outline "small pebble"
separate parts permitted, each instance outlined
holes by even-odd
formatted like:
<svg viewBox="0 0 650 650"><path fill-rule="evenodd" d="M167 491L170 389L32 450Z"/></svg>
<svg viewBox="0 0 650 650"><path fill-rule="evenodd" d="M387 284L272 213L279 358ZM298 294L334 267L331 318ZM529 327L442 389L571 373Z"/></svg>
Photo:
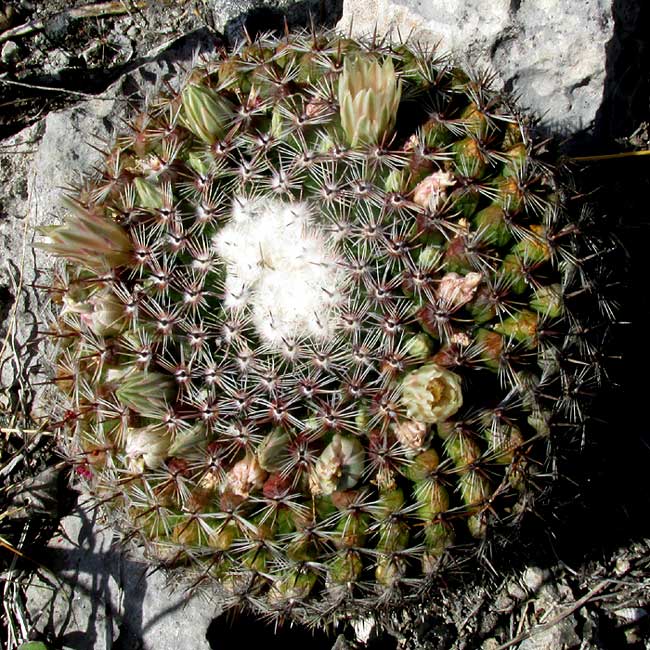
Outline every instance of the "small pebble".
<svg viewBox="0 0 650 650"><path fill-rule="evenodd" d="M538 567L530 567L525 570L522 580L531 593L536 593L545 581L548 576L548 572Z"/></svg>
<svg viewBox="0 0 650 650"><path fill-rule="evenodd" d="M507 591L509 595L513 598L518 601L523 600L527 597L527 595L524 589L520 585L515 582L511 582L507 587Z"/></svg>
<svg viewBox="0 0 650 650"><path fill-rule="evenodd" d="M630 563L628 559L624 558L617 558L615 565L615 572L617 576L625 575L630 569Z"/></svg>
<svg viewBox="0 0 650 650"><path fill-rule="evenodd" d="M643 641L640 631L637 627L633 627L625 630L625 636L627 645L632 646L636 646Z"/></svg>
<svg viewBox="0 0 650 650"><path fill-rule="evenodd" d="M634 622L642 619L647 616L648 612L644 609L639 607L626 607L614 611L614 614L618 617L626 621L630 622Z"/></svg>
<svg viewBox="0 0 650 650"><path fill-rule="evenodd" d="M485 640L481 646L481 650L495 650L499 647L500 643L495 639L494 638L490 638Z"/></svg>
<svg viewBox="0 0 650 650"><path fill-rule="evenodd" d="M56 41L63 39L67 34L70 28L71 20L69 16L63 12L54 16L45 23L44 31L46 36L50 39Z"/></svg>
<svg viewBox="0 0 650 650"><path fill-rule="evenodd" d="M515 602L512 597L504 593L502 593L498 596L494 606L495 611L500 612L509 612L515 607Z"/></svg>
<svg viewBox="0 0 650 650"><path fill-rule="evenodd" d="M9 65L17 61L20 57L19 47L15 42L11 41L7 41L3 46L0 54L0 58L4 64Z"/></svg>

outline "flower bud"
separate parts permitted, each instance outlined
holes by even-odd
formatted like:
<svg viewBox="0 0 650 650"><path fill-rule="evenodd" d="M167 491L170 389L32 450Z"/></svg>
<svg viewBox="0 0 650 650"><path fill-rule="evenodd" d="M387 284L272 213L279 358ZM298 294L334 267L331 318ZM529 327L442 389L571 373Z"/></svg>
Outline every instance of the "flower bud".
<svg viewBox="0 0 650 650"><path fill-rule="evenodd" d="M429 573L435 570L439 564L439 558L443 553L454 541L455 536L453 526L447 522L439 520L427 524L424 528L424 535L426 551L421 562L425 573Z"/></svg>
<svg viewBox="0 0 650 650"><path fill-rule="evenodd" d="M425 333L422 332L413 336L406 341L406 352L410 358L420 362L423 362L430 357L433 349L433 343L430 337Z"/></svg>
<svg viewBox="0 0 650 650"><path fill-rule="evenodd" d="M64 205L69 211L62 225L46 226L39 229L40 233L47 237L47 241L35 244L39 248L48 250L76 265L97 272L104 272L111 268L130 265L131 261L132 242L126 231L109 217L105 216L102 210L93 206L85 206L78 202L64 197Z"/></svg>
<svg viewBox="0 0 650 650"><path fill-rule="evenodd" d="M486 435L490 448L494 455L494 462L501 464L509 464L513 461L516 449L524 443L524 439L520 430L516 426L504 424L491 427L486 430Z"/></svg>
<svg viewBox="0 0 650 650"><path fill-rule="evenodd" d="M270 473L279 472L282 468L287 455L287 448L290 438L287 432L279 428L275 428L261 442L257 450L258 461L261 467L266 471Z"/></svg>
<svg viewBox="0 0 650 650"><path fill-rule="evenodd" d="M107 336L114 335L123 330L126 324L124 320L125 313L123 303L119 301L110 289L103 289L93 294L85 303L89 309L81 312L80 320L94 333L100 336Z"/></svg>
<svg viewBox="0 0 650 650"><path fill-rule="evenodd" d="M347 550L338 553L327 565L327 577L328 583L338 585L345 585L356 581L361 575L363 568L363 563L357 551Z"/></svg>
<svg viewBox="0 0 650 650"><path fill-rule="evenodd" d="M203 86L189 84L182 92L181 114L184 125L197 136L208 144L212 144L224 136L228 124L234 113L231 103L214 90Z"/></svg>
<svg viewBox="0 0 650 650"><path fill-rule="evenodd" d="M383 64L370 57L346 57L342 73L339 78L338 93L341 123L348 144L353 147L378 143L393 130L402 90L401 82L397 78L392 61L389 57Z"/></svg>
<svg viewBox="0 0 650 650"><path fill-rule="evenodd" d="M377 566L375 572L375 576L378 583L389 588L394 586L404 575L406 571L406 563L402 558L392 555L384 555L380 556L377 562Z"/></svg>
<svg viewBox="0 0 650 650"><path fill-rule="evenodd" d="M165 205L165 193L161 187L140 177L135 177L134 182L137 199L137 205L148 210L155 210L162 209Z"/></svg>
<svg viewBox="0 0 650 650"><path fill-rule="evenodd" d="M314 586L317 580L317 575L311 571L297 568L288 571L285 576L278 580L274 581L268 596L270 604L279 604L288 601L296 601L301 602L305 600Z"/></svg>
<svg viewBox="0 0 650 650"><path fill-rule="evenodd" d="M204 178L208 176L211 168L209 162L202 156L195 152L189 152L187 159L187 164L199 175Z"/></svg>
<svg viewBox="0 0 650 650"><path fill-rule="evenodd" d="M524 309L507 318L493 328L495 331L507 337L510 337L517 341L522 343L531 348L537 346L538 324L538 315L533 312Z"/></svg>
<svg viewBox="0 0 650 650"><path fill-rule="evenodd" d="M473 222L476 228L481 234L482 239L485 243L499 247L506 246L512 239L511 230L506 220L503 207L495 203L479 211L473 219Z"/></svg>
<svg viewBox="0 0 650 650"><path fill-rule="evenodd" d="M398 519L382 521L379 527L379 537L376 548L379 552L390 553L400 551L404 549L407 545L409 540L409 527L406 522Z"/></svg>
<svg viewBox="0 0 650 650"><path fill-rule="evenodd" d="M174 390L173 380L169 377L155 372L142 372L134 370L128 374L122 374L119 385L115 390L115 394L120 403L138 413L145 415L152 414L166 408L168 401L172 399ZM114 372L109 378L114 380L118 378Z"/></svg>
<svg viewBox="0 0 650 650"><path fill-rule="evenodd" d="M405 469L404 473L409 480L416 482L426 479L436 472L440 463L438 453L433 449L428 449L418 454Z"/></svg>
<svg viewBox="0 0 650 650"><path fill-rule="evenodd" d="M154 469L160 466L168 455L171 443L170 435L164 428L158 425L153 425L142 428L131 428L127 429L125 451L133 466L141 471L145 468Z"/></svg>
<svg viewBox="0 0 650 650"><path fill-rule="evenodd" d="M537 312L549 318L557 318L563 313L563 307L562 290L561 285L557 283L549 286L541 286L535 289L534 296L530 301L530 307Z"/></svg>

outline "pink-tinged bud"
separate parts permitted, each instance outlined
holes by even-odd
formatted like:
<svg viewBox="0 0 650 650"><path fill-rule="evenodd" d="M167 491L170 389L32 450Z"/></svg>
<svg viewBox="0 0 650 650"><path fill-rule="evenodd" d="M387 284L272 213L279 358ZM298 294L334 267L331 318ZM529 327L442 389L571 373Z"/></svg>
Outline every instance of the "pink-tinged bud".
<svg viewBox="0 0 650 650"><path fill-rule="evenodd" d="M233 466L226 476L226 484L230 491L236 495L247 498L251 492L261 489L263 487L267 474L261 466L255 456L248 455Z"/></svg>
<svg viewBox="0 0 650 650"><path fill-rule="evenodd" d="M115 390L115 394L120 403L138 413L144 415L151 415L166 408L174 393L174 383L170 377L156 372L142 372L132 369L127 369L126 373L120 370L110 371L107 375L107 382L118 384Z"/></svg>
<svg viewBox="0 0 650 650"><path fill-rule="evenodd" d="M288 454L287 450L290 440L289 434L281 428L276 428L263 439L257 450L257 457L260 465L266 472L279 472L286 462Z"/></svg>
<svg viewBox="0 0 650 650"><path fill-rule="evenodd" d="M82 268L101 273L116 267L130 265L132 260L132 242L125 230L109 217L104 214L103 210L95 206L85 206L70 198L65 198L63 202L68 211L63 224L39 228L40 233L47 237L47 241L35 244L36 247L47 250Z"/></svg>
<svg viewBox="0 0 650 650"><path fill-rule="evenodd" d="M63 298L63 307L60 314L74 313L79 314L79 320L98 336L108 336L116 334L123 330L126 324L124 319L125 313L123 305L110 289L105 288L95 292L90 297L76 296L69 290Z"/></svg>
<svg viewBox="0 0 650 650"><path fill-rule="evenodd" d="M453 272L447 274L441 279L437 289L436 296L443 304L453 308L458 309L472 300L482 279L481 273L470 272L463 276Z"/></svg>
<svg viewBox="0 0 650 650"><path fill-rule="evenodd" d="M437 171L425 178L415 187L413 198L413 202L424 208L432 210L436 210L446 196L446 192L447 188L453 186L456 182L452 174L448 172Z"/></svg>

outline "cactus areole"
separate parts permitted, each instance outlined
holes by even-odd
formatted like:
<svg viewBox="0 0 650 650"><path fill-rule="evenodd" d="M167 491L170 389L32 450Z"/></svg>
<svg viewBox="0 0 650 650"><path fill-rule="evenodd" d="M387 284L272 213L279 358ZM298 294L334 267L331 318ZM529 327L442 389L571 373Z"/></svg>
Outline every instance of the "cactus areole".
<svg viewBox="0 0 650 650"><path fill-rule="evenodd" d="M580 422L582 388L599 377L591 323L606 320L594 306L582 317L590 284L584 260L600 246L580 220L569 216L556 174L536 158L525 124L482 78L472 78L438 55L411 46L361 43L330 33L261 38L200 63L176 88L152 101L110 148L101 171L68 196L65 223L44 229L41 245L62 258L50 288L53 317L49 328L56 343L54 380L60 391L63 445L86 488L107 507L118 530L142 543L151 558L182 568L200 584L218 583L228 605L244 604L264 614L324 623L340 614L400 605L425 593L456 555L523 511L543 482L552 441Z"/></svg>

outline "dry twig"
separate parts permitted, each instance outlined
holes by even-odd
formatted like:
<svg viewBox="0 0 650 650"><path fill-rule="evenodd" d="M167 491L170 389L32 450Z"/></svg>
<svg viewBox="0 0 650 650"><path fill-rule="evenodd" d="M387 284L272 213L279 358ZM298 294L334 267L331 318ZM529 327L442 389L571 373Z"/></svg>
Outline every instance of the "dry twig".
<svg viewBox="0 0 650 650"><path fill-rule="evenodd" d="M499 646L494 650L504 650L518 644L524 640L553 627L566 618L578 610L591 600L607 586L611 583L611 579L605 579L599 583L582 597L564 609L557 615L545 623L533 627L520 633L515 637L506 643Z"/></svg>
<svg viewBox="0 0 650 650"><path fill-rule="evenodd" d="M116 1L102 2L71 9L50 18L52 20L61 18L78 19L93 17L118 16L117 15L129 14L133 11L139 11L147 6L147 0L131 0L131 2L121 1ZM0 43L22 36L29 35L41 31L45 29L48 21L39 19L32 20L0 33Z"/></svg>

